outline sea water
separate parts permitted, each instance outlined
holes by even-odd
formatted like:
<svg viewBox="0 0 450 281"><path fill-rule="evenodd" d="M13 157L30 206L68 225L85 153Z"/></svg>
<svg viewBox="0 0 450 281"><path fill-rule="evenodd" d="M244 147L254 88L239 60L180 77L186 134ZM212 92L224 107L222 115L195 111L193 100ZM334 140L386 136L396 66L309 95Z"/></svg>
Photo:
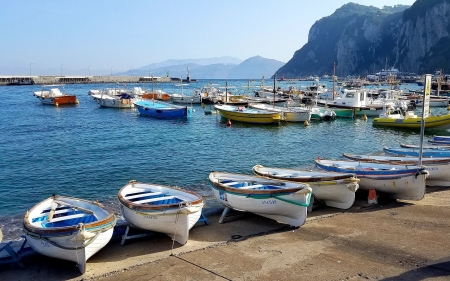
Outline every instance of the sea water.
<svg viewBox="0 0 450 281"><path fill-rule="evenodd" d="M66 93L78 95L79 104L72 106L60 106L42 105L32 92L41 90L41 85L0 87L0 133L0 223L5 239L14 239L22 235L22 219L27 210L53 194L65 195L91 200L98 200L115 211L120 218L120 213L116 197L119 189L131 180L179 187L194 191L207 198L213 197L207 178L211 171L251 174L253 165L259 164L273 167L314 169L314 159L339 159L344 152L360 154L381 153L383 146L398 147L400 143L419 143L420 132L416 131L372 127L372 119L365 121L361 118L314 122L307 126L302 123L281 123L277 125L256 125L234 122L227 127L227 120L222 120L219 114L206 115L201 105L195 105L192 119L166 120L142 116L134 109L101 108L87 93L91 89L122 87L126 85L91 84L65 85ZM228 84L232 93L249 94L254 88L246 88L248 80L229 80ZM200 80L183 88L183 94L192 94L193 90L209 83L224 87L226 80ZM162 83L153 86L168 93L181 93L182 89L171 83ZM285 88L292 86L302 89L313 82L281 82L276 85ZM447 130L428 130L425 137L448 134ZM149 84L129 84L125 87L129 89L136 86L150 88ZM418 89L415 84L401 86ZM250 84L255 87L260 85L259 80Z"/></svg>

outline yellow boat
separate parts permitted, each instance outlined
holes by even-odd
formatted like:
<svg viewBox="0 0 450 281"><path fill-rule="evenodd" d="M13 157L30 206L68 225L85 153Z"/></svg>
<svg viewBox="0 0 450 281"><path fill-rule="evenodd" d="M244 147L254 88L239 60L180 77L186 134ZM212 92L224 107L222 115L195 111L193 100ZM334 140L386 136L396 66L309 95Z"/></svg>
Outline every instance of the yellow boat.
<svg viewBox="0 0 450 281"><path fill-rule="evenodd" d="M222 117L228 119L235 121L250 123L259 124L271 124L280 122L281 118L280 113L267 111L268 110L262 110L250 108L247 108L243 106L219 105L215 105L215 107L219 112Z"/></svg>
<svg viewBox="0 0 450 281"><path fill-rule="evenodd" d="M373 122L373 126L383 126L405 128L410 128L421 129L421 123L422 117L420 117L411 112L407 111L405 116L392 115L383 116L385 117L374 118ZM450 125L450 114L445 114L447 115L430 116L425 119L425 128L438 127L448 125Z"/></svg>

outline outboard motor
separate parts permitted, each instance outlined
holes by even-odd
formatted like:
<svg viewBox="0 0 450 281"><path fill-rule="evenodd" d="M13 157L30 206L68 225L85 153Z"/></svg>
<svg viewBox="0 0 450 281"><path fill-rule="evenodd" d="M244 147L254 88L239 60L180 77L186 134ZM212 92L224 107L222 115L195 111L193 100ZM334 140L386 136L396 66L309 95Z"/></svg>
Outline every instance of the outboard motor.
<svg viewBox="0 0 450 281"><path fill-rule="evenodd" d="M407 107L407 111L414 111L416 108L416 104L415 100L410 100L410 101Z"/></svg>

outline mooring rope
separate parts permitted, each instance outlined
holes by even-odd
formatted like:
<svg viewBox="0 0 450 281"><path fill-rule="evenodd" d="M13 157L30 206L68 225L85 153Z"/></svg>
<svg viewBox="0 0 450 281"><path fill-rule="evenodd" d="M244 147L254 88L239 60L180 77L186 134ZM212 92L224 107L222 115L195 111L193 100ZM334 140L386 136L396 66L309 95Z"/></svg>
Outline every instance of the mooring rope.
<svg viewBox="0 0 450 281"><path fill-rule="evenodd" d="M226 280L232 281L232 279L230 279L224 276L217 273L206 268L189 261L182 258L178 256L175 256L175 257L188 263L204 270L213 274Z"/></svg>

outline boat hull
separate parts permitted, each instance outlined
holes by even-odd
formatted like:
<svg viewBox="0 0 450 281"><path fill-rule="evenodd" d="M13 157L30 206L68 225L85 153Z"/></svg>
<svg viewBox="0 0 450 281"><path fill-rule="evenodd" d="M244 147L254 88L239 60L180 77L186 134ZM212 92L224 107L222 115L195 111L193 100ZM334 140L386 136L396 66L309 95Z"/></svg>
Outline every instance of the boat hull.
<svg viewBox="0 0 450 281"><path fill-rule="evenodd" d="M130 99L105 99L97 98L96 101L101 107L114 108L132 108L135 106L134 105Z"/></svg>
<svg viewBox="0 0 450 281"><path fill-rule="evenodd" d="M259 176L277 179L300 182L304 182L309 184L312 190L314 197L328 206L343 209L348 209L353 205L355 198L355 193L359 186L358 184L359 180L354 178L352 174L335 174L323 175L325 172L320 172L304 171L292 169L283 169L264 167L260 165L257 165L252 168L254 173Z"/></svg>
<svg viewBox="0 0 450 281"><path fill-rule="evenodd" d="M77 99L75 95L66 95L68 96L49 97L41 96L40 99L42 104L57 105L66 105L75 104L77 103Z"/></svg>
<svg viewBox="0 0 450 281"><path fill-rule="evenodd" d="M113 233L113 228L112 228L98 235L88 246L84 247L85 241L80 242L70 241L73 235L57 237L49 237L44 240L33 235L26 235L27 243L37 252L43 255L51 257L75 262L81 273L84 273L86 268L86 261L101 249L111 240ZM51 242L68 247L83 247L83 248L76 250L63 249L52 244Z"/></svg>
<svg viewBox="0 0 450 281"><path fill-rule="evenodd" d="M171 119L176 118L184 118L191 117L193 112L192 108L185 106L177 106L157 101L142 101L137 103L133 103L141 115L159 118L167 118Z"/></svg>
<svg viewBox="0 0 450 281"><path fill-rule="evenodd" d="M319 168L334 172L351 173L351 172L355 173L360 180L359 187L362 190L368 190L373 189L386 194L391 198L409 200L422 200L425 194L426 179L429 174L423 167L413 166L393 165L373 163L366 163L347 161L330 161L316 160L316 164ZM378 168L371 168L371 166L376 167Z"/></svg>
<svg viewBox="0 0 450 281"><path fill-rule="evenodd" d="M238 107L230 106L221 106L215 105L215 107L223 118L228 119L235 121L248 123L259 124L275 124L280 122L281 118L280 113L264 111L255 109L249 110L244 108L243 111L239 111Z"/></svg>
<svg viewBox="0 0 450 281"><path fill-rule="evenodd" d="M421 129L421 123L422 117L413 118L409 118L405 119L401 118L400 119L396 118L382 117L384 118L375 118L372 124L375 126L384 126L389 127L406 128ZM425 119L425 128L439 127L446 126L450 126L450 114L445 115L437 116L430 116Z"/></svg>

